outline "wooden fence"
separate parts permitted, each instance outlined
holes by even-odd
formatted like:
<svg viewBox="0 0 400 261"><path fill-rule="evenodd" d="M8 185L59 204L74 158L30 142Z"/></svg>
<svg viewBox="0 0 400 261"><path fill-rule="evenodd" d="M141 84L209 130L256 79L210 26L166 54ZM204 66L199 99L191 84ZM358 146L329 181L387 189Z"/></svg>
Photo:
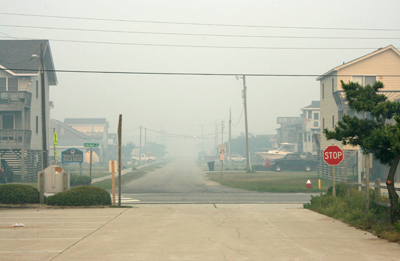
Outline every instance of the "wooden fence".
<svg viewBox="0 0 400 261"><path fill-rule="evenodd" d="M379 197L381 194L381 190L382 188L387 189L387 186L382 186L381 183L380 178L379 178L375 180L375 184L374 185L370 185L371 188L375 188L375 198L379 198ZM358 183L350 183L348 179L347 184L347 196L350 197L350 188L353 186L362 188L363 194L366 194L366 184L364 179L364 182L362 184ZM375 200L375 204L385 207L390 207L390 203L382 202ZM400 188L395 188L396 191L400 191Z"/></svg>

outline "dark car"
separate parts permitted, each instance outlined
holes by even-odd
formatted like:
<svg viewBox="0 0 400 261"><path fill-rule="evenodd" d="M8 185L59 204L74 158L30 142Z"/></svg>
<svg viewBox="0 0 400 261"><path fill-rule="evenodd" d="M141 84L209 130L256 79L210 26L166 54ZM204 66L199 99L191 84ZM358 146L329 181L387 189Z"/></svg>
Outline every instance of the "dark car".
<svg viewBox="0 0 400 261"><path fill-rule="evenodd" d="M13 182L13 172L10 167L6 160L2 159L1 158L0 164L1 162L0 175L0 183Z"/></svg>
<svg viewBox="0 0 400 261"><path fill-rule="evenodd" d="M281 158L266 161L265 167L270 168L274 170L279 172L283 170L299 170L310 171L316 168L317 164L317 160L313 159L314 158L304 156L299 153L290 153Z"/></svg>

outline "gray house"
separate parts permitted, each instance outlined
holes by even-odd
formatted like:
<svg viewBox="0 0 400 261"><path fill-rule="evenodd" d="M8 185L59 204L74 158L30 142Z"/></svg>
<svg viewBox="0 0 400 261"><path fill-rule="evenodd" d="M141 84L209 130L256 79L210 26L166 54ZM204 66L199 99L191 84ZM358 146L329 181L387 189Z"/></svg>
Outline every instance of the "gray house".
<svg viewBox="0 0 400 261"><path fill-rule="evenodd" d="M45 78L45 99L47 135L46 136L48 140L47 145L49 150L49 142L51 139L49 129L50 110L49 105L49 85L57 85L57 79L50 47L48 40L0 40L0 158L6 160L13 170L16 180L36 180L38 171L42 170L42 131L41 108L41 94L40 61L32 57L32 55L40 56L40 46L43 46Z"/></svg>

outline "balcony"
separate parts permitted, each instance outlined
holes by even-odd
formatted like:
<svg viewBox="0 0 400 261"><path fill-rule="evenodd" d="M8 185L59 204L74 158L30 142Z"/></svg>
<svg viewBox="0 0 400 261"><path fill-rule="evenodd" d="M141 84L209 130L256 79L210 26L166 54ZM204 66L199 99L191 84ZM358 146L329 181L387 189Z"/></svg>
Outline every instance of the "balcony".
<svg viewBox="0 0 400 261"><path fill-rule="evenodd" d="M16 92L8 91L10 92L2 91L0 93L0 111L10 111L21 110L24 108L30 108L31 106L31 99L32 95L30 92L26 92L24 91L20 92L14 91Z"/></svg>
<svg viewBox="0 0 400 261"><path fill-rule="evenodd" d="M26 149L30 149L31 133L33 132L30 130L19 130L7 129L5 130L0 130L0 147L4 148L13 149L20 149L23 147Z"/></svg>

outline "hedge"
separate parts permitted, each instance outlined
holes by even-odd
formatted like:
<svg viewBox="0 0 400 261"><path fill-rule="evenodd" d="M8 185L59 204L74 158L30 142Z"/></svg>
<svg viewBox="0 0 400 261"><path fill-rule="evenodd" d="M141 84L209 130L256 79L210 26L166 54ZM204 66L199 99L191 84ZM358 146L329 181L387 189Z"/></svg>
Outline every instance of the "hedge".
<svg viewBox="0 0 400 261"><path fill-rule="evenodd" d="M38 190L34 187L29 185L15 184L3 184L5 185L0 185L0 203L5 204L12 204L35 203L39 203L40 201L40 195Z"/></svg>
<svg viewBox="0 0 400 261"><path fill-rule="evenodd" d="M59 193L56 194L47 198L47 205L70 206L80 206L103 205L111 205L111 197L109 193L104 189L96 187L86 186L79 186L81 187L76 187L68 191Z"/></svg>

